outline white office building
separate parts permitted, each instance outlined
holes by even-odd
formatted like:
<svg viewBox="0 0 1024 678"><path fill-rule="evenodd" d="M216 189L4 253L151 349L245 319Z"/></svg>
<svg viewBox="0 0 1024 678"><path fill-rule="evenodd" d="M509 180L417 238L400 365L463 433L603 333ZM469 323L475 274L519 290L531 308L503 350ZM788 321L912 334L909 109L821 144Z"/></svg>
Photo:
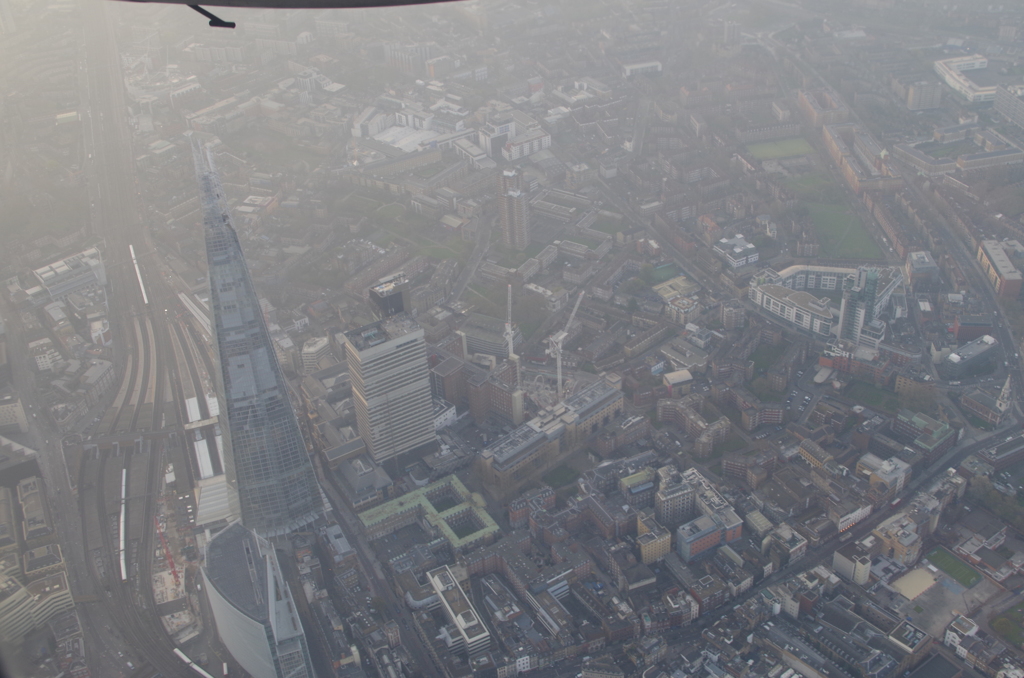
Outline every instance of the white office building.
<svg viewBox="0 0 1024 678"><path fill-rule="evenodd" d="M490 649L490 635L486 626L447 565L426 572L429 582L441 604L441 608L450 624L442 629L442 637L452 652L465 652L471 659L480 656Z"/></svg>
<svg viewBox="0 0 1024 678"><path fill-rule="evenodd" d="M799 328L824 337L831 334L834 319L828 298L819 299L807 292L794 290L774 284L753 285L753 280L748 293L750 299L773 315Z"/></svg>
<svg viewBox="0 0 1024 678"><path fill-rule="evenodd" d="M403 314L344 333L345 351L352 384L352 397L356 412L357 429L376 463L416 449L435 440L434 414L423 328Z"/></svg>

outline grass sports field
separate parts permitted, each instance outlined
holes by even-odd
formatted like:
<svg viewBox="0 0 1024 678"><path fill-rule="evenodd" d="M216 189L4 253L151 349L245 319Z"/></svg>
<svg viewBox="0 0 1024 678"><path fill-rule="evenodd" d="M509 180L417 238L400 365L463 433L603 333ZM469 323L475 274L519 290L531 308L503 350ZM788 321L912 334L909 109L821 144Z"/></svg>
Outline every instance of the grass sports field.
<svg viewBox="0 0 1024 678"><path fill-rule="evenodd" d="M935 566L964 586L969 588L981 581L982 577L978 572L944 548L938 547L927 554L926 558Z"/></svg>
<svg viewBox="0 0 1024 678"><path fill-rule="evenodd" d="M805 155L814 152L813 148L805 139L797 138L766 142L748 145L747 149L756 160L771 160Z"/></svg>
<svg viewBox="0 0 1024 678"><path fill-rule="evenodd" d="M882 251L871 238L858 217L842 204L806 203L816 229L823 255L830 258L859 259L876 259L884 257Z"/></svg>

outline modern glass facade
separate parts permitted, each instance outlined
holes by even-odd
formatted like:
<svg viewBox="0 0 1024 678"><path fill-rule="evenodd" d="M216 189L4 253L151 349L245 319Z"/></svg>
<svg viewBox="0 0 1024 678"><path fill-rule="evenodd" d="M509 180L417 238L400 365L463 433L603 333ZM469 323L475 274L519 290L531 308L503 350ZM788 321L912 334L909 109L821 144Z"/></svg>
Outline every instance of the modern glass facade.
<svg viewBox="0 0 1024 678"><path fill-rule="evenodd" d="M208 598L220 640L245 671L254 678L314 678L314 674L304 631L289 587L283 576L275 550L271 544L236 522L221 531L207 544L205 565L202 570Z"/></svg>
<svg viewBox="0 0 1024 678"><path fill-rule="evenodd" d="M206 238L212 307L229 436L225 459L228 480L237 490L242 523L265 537L285 534L313 521L322 511L321 494L288 395L287 390L237 236L224 206L217 178L211 169L199 167L199 174Z"/></svg>

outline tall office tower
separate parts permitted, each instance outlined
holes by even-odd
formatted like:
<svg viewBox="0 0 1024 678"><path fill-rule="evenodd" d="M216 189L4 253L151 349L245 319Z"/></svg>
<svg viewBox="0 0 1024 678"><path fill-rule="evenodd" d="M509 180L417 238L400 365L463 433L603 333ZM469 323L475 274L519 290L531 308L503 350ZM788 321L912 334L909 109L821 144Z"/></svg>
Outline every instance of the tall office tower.
<svg viewBox="0 0 1024 678"><path fill-rule="evenodd" d="M530 229L529 198L524 189L521 174L515 169L504 170L500 178L499 197L499 208L502 242L505 247L521 251L526 249L530 241Z"/></svg>
<svg viewBox="0 0 1024 678"><path fill-rule="evenodd" d="M198 146L194 146L197 176L200 183L214 324L220 367L218 375L226 405L227 427L225 462L228 483L237 492L241 519L245 526L266 537L284 534L314 521L322 511L321 494L289 398L287 390L238 239L223 201L222 190L209 158Z"/></svg>
<svg viewBox="0 0 1024 678"><path fill-rule="evenodd" d="M919 81L907 86L906 91L906 105L908 109L912 111L933 109L941 106L941 102L943 86L941 83L934 81Z"/></svg>
<svg viewBox="0 0 1024 678"><path fill-rule="evenodd" d="M741 39L741 27L739 23L726 20L723 24L723 43L727 46L739 44Z"/></svg>
<svg viewBox="0 0 1024 678"><path fill-rule="evenodd" d="M1024 86L1018 85L997 85L994 103L995 110L1020 128L1024 128Z"/></svg>
<svg viewBox="0 0 1024 678"><path fill-rule="evenodd" d="M878 270L861 267L856 273L845 281L843 295L841 303L840 336L852 340L856 340L859 329L870 320L873 314L878 278Z"/></svg>
<svg viewBox="0 0 1024 678"><path fill-rule="evenodd" d="M357 429L373 458L378 463L418 448L435 440L429 366L427 360L423 330L404 313L348 332L343 334L356 414Z"/></svg>
<svg viewBox="0 0 1024 678"><path fill-rule="evenodd" d="M282 574L275 550L269 542L235 522L220 532L207 544L205 561L202 571L208 597L220 639L237 662L254 678L314 678L306 639L290 589Z"/></svg>
<svg viewBox="0 0 1024 678"><path fill-rule="evenodd" d="M369 297L375 316L380 319L386 318L404 312L412 312L412 305L410 299L409 282L404 273L400 272L381 279L374 285L369 288Z"/></svg>
<svg viewBox="0 0 1024 678"><path fill-rule="evenodd" d="M857 272L845 280L840 310L839 337L857 343L867 343L876 345L884 338L885 326L877 318L882 309L877 298L879 290L879 270L875 268L859 267Z"/></svg>
<svg viewBox="0 0 1024 678"><path fill-rule="evenodd" d="M658 469L658 489L655 495L655 516L658 523L673 528L691 519L695 509L695 488L689 483L682 479L676 468L672 466L667 466Z"/></svg>

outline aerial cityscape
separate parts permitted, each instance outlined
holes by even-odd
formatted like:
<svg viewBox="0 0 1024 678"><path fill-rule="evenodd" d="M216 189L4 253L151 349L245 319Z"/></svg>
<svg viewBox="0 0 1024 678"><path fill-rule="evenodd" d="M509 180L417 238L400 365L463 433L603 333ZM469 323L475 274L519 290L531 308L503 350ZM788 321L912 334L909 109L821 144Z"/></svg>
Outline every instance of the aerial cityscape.
<svg viewBox="0 0 1024 678"><path fill-rule="evenodd" d="M0 674L42 678L1024 678L1024 5L910 0L469 0L391 8L293 9L218 7L212 23L187 7L93 0L0 0L0 584Z"/></svg>

